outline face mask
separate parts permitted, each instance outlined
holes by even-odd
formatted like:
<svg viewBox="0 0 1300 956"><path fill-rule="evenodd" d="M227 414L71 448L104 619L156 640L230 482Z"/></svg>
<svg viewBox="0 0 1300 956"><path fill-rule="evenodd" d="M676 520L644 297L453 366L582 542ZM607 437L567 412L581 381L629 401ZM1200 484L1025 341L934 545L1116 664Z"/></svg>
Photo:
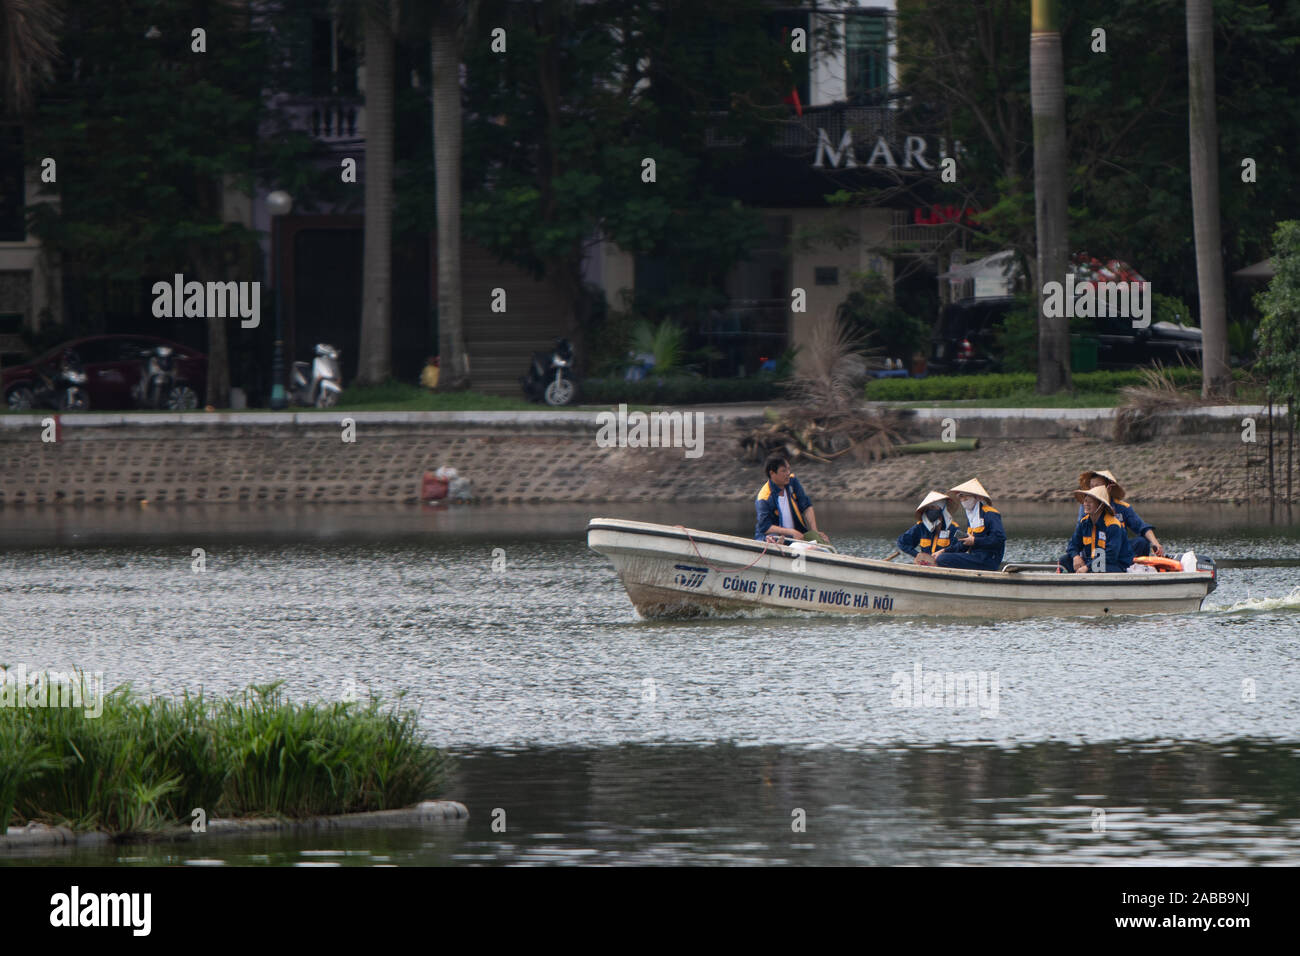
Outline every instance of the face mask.
<svg viewBox="0 0 1300 956"><path fill-rule="evenodd" d="M941 519L943 514L941 510L937 509L930 509L925 512L925 517L932 522L939 522Z"/></svg>

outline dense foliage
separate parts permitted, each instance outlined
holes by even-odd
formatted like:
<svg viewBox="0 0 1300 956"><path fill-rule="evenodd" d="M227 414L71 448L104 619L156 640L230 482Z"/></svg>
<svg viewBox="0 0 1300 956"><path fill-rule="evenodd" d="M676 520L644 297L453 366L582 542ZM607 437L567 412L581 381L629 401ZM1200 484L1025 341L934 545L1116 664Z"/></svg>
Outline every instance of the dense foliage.
<svg viewBox="0 0 1300 956"><path fill-rule="evenodd" d="M287 702L276 684L250 688L239 700L214 701L201 695L141 700L124 687L104 694L101 714L92 717L96 689L90 679L82 676L81 707L0 706L0 833L13 818L116 832L142 831L191 822L191 811L201 807L209 817L273 815L292 817L400 808L437 793L447 768L445 755L420 741L414 714L382 707L378 701L310 705Z"/></svg>
<svg viewBox="0 0 1300 956"><path fill-rule="evenodd" d="M1061 5L1070 173L1070 247L1129 261L1153 284L1153 292L1197 302L1188 157L1188 90L1184 6L1181 0L1085 0ZM1029 5L1005 0L976 4L963 0L903 1L899 14L901 82L909 95L909 125L943 129L964 145L956 184L940 184L938 201L980 209L976 240L989 249L1015 248L1032 265L1034 242L1032 144L1028 83ZM1221 149L1220 192L1226 267L1229 272L1264 257L1273 223L1300 214L1300 181L1287 153L1300 137L1300 73L1293 68L1300 39L1300 4L1290 0L1217 0L1216 5L1216 88ZM1229 316L1247 319L1250 303L1242 288L1230 288ZM1255 160L1258 182L1243 182L1243 159ZM1105 30L1105 52L1094 52L1096 29Z"/></svg>
<svg viewBox="0 0 1300 956"><path fill-rule="evenodd" d="M867 383L866 396L870 401L895 401L970 400L1000 398L1035 389L1035 377L1032 372L976 375L938 376L917 379L905 378L877 379ZM1143 383L1142 370L1080 372L1073 376L1074 387L1078 392L1113 393L1126 386L1134 386ZM1166 374L1178 385L1193 385L1201 382L1199 369L1175 368L1166 370Z"/></svg>
<svg viewBox="0 0 1300 956"><path fill-rule="evenodd" d="M1300 221L1290 220L1279 224L1274 237L1275 250L1273 260L1276 272L1267 290L1257 297L1258 305L1264 316L1259 329L1259 366L1265 377L1271 394L1289 404L1293 421L1296 415L1295 401L1300 397Z"/></svg>

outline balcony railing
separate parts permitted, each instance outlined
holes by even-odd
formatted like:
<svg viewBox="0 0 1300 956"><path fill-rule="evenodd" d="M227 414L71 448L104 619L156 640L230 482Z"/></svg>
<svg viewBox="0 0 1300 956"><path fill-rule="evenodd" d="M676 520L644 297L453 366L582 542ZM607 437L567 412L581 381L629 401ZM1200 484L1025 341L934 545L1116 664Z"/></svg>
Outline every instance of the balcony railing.
<svg viewBox="0 0 1300 956"><path fill-rule="evenodd" d="M303 131L315 138L332 146L352 146L362 144L365 139L365 113L364 102L361 98L330 96L326 97L297 97L281 99L278 104L285 114L292 128Z"/></svg>
<svg viewBox="0 0 1300 956"><path fill-rule="evenodd" d="M903 210L892 210L890 224L887 237L889 245L901 251L930 252L944 246L965 247L967 231L950 222L932 225L920 225L915 222L913 213Z"/></svg>

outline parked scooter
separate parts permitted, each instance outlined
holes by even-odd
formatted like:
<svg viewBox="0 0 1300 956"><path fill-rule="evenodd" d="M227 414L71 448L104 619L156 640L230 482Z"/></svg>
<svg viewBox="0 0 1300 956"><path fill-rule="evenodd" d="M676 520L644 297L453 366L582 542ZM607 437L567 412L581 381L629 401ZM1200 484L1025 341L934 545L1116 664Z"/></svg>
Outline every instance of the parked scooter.
<svg viewBox="0 0 1300 956"><path fill-rule="evenodd" d="M56 364L37 371L39 380L32 392L31 407L36 408L49 408L57 411L74 410L85 410L89 408L89 397L85 387L87 378L79 358L70 348L61 354Z"/></svg>
<svg viewBox="0 0 1300 956"><path fill-rule="evenodd" d="M170 346L159 344L153 348L142 351L142 376L132 389L133 398L139 407L153 409L190 410L198 406L198 395L191 386L179 378L175 352Z"/></svg>
<svg viewBox="0 0 1300 956"><path fill-rule="evenodd" d="M313 362L297 361L293 363L289 400L295 405L327 408L337 404L342 392L338 362L340 351L327 344L322 343L315 345Z"/></svg>
<svg viewBox="0 0 1300 956"><path fill-rule="evenodd" d="M578 397L579 389L574 370L574 351L570 342L564 338L557 340L553 353L533 352L528 375L520 380L526 397L531 401L543 401L550 406L562 406L575 403Z"/></svg>

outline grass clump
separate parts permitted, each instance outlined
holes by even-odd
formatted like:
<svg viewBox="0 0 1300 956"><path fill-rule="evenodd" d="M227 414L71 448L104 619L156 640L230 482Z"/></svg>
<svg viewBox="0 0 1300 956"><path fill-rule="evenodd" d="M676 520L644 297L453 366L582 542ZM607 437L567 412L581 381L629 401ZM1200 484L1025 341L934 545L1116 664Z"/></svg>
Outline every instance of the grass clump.
<svg viewBox="0 0 1300 956"><path fill-rule="evenodd" d="M435 795L442 788L449 765L444 753L420 741L414 713L384 707L377 698L363 703L295 704L284 699L279 683L251 687L234 700L215 701L200 695L142 700L124 686L103 695L101 715L95 716L93 689L80 674L86 707L0 707L0 833L13 822L33 821L123 834L149 831L188 822L199 807L210 817L269 815L289 818L398 808Z"/></svg>

